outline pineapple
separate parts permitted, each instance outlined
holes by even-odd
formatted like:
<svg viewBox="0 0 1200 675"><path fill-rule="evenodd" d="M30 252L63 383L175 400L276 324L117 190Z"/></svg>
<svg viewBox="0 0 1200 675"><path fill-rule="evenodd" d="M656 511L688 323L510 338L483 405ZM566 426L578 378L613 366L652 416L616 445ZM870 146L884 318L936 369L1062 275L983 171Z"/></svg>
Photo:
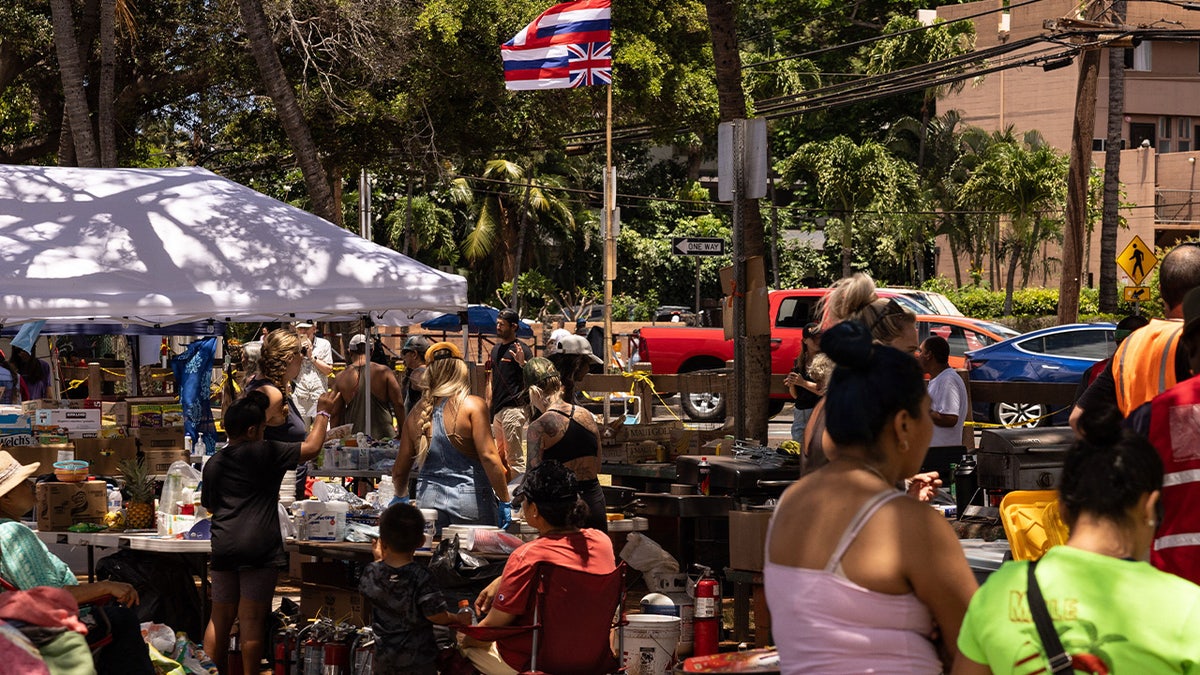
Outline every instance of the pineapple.
<svg viewBox="0 0 1200 675"><path fill-rule="evenodd" d="M125 504L126 516L126 525L131 529L149 529L154 527L154 480L149 476L143 460L124 459L120 463L120 468L125 478L125 491L127 495Z"/></svg>

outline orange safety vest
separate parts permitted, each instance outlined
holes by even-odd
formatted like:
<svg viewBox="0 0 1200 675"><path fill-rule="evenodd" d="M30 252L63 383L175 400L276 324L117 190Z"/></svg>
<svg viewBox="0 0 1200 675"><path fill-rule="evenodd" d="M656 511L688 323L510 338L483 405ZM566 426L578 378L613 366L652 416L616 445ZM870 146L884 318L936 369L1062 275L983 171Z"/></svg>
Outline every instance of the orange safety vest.
<svg viewBox="0 0 1200 675"><path fill-rule="evenodd" d="M1182 321L1154 319L1147 325L1131 333L1118 348L1114 355L1112 363L1117 405L1123 416L1127 417L1135 410L1177 383L1175 367L1176 353L1183 327Z"/></svg>

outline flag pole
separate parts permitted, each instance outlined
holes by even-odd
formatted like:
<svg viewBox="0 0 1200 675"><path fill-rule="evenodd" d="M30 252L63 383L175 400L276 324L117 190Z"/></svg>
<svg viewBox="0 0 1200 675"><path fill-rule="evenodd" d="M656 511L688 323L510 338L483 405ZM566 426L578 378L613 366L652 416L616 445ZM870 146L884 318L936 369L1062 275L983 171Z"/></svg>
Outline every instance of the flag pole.
<svg viewBox="0 0 1200 675"><path fill-rule="evenodd" d="M603 223L605 229L604 264L604 364L605 373L612 362L612 347L613 341L612 318L613 286L616 268L616 241L614 223L614 214L616 187L612 161L612 115L613 85L611 81L607 86L606 125L606 164L603 184L604 188Z"/></svg>

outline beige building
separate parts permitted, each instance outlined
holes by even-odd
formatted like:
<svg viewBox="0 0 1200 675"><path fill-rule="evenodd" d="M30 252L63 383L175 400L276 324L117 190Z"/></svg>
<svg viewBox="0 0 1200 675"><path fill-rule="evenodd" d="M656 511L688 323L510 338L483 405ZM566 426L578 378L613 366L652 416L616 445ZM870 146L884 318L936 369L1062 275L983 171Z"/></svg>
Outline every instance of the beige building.
<svg viewBox="0 0 1200 675"><path fill-rule="evenodd" d="M1200 233L1200 185L1197 181L1196 157L1200 157L1200 41L1148 40L1125 52L1125 97L1122 134L1126 142L1121 158L1122 201L1134 205L1122 211L1129 227L1118 234L1118 255L1137 234L1147 243L1160 247ZM1069 153L1080 58L1068 66L1045 71L1041 65L1015 68L988 75L939 101L939 110L960 110L964 122L991 131L1012 126L1017 134L1036 129L1052 146ZM1048 32L1043 26L1045 20L1076 16L1078 3L1073 0L1044 0L975 19L978 50ZM1128 2L1125 25L1188 30L1200 29L1200 13L1158 2ZM1094 165L1103 169L1108 110L1108 54L1101 57L1092 158ZM1085 245L1083 286L1095 286L1099 280L1099 226ZM984 1L938 8L937 18L949 20L1001 7L1000 0ZM937 273L954 279L954 268L946 242L940 241ZM1047 42L997 59L1018 61L1046 50ZM1058 259L1060 253L1055 245L1044 252L1046 259ZM1059 285L1056 271L1044 278L1051 288ZM1118 268L1118 280L1129 283L1123 272ZM1041 284L1041 274L1030 282ZM989 270L984 270L984 278L991 278Z"/></svg>

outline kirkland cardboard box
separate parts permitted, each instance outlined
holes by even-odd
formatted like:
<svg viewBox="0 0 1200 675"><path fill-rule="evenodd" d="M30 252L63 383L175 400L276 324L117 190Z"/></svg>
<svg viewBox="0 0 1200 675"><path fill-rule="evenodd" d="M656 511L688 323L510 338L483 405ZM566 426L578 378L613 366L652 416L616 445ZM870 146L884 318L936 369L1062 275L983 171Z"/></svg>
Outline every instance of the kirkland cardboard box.
<svg viewBox="0 0 1200 675"><path fill-rule="evenodd" d="M37 484L35 506L37 526L40 531L65 531L73 524L83 522L102 524L107 508L107 496L106 483L102 481L85 481L75 483L53 482L45 482Z"/></svg>
<svg viewBox="0 0 1200 675"><path fill-rule="evenodd" d="M762 571L764 564L764 553L768 523L773 513L771 510L759 510L743 511L731 510L729 516L730 568L739 570Z"/></svg>
<svg viewBox="0 0 1200 675"><path fill-rule="evenodd" d="M39 427L51 427L65 429L70 433L90 433L98 435L101 425L101 411L97 409L75 409L55 408L35 410L33 424Z"/></svg>

